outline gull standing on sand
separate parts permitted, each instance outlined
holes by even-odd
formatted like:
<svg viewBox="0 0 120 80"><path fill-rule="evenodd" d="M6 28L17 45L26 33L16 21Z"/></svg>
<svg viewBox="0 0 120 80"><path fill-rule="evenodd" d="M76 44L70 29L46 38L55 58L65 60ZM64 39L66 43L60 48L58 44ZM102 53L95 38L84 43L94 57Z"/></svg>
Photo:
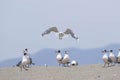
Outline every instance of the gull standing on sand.
<svg viewBox="0 0 120 80"><path fill-rule="evenodd" d="M120 63L120 48L118 54L117 59L117 63Z"/></svg>
<svg viewBox="0 0 120 80"><path fill-rule="evenodd" d="M113 62L112 61L108 56L107 52L109 52L107 50L103 50L102 53L103 53L103 57L102 58L104 62L104 68L107 63L109 68L109 64Z"/></svg>
<svg viewBox="0 0 120 80"><path fill-rule="evenodd" d="M22 52L27 53L28 65L27 64L28 68L29 68L31 64L34 65L36 64L32 62L32 57L31 59L29 52L28 54L28 49L27 48Z"/></svg>
<svg viewBox="0 0 120 80"><path fill-rule="evenodd" d="M108 51L110 52L109 55L109 57L112 61L112 66L114 62L115 65L116 61L116 58L113 52L113 50Z"/></svg>
<svg viewBox="0 0 120 80"><path fill-rule="evenodd" d="M24 53L21 63L20 62L19 66L21 69L22 72L22 68L26 70L28 70L27 66L28 64L28 59L27 58L28 54Z"/></svg>
<svg viewBox="0 0 120 80"><path fill-rule="evenodd" d="M49 34L52 32L58 33L56 34L58 35L60 40L66 35L71 35L71 37L79 41L78 37L74 34L72 30L68 28L64 31L66 32L59 32L57 28L58 27L52 27L46 30L42 33L42 36Z"/></svg>
<svg viewBox="0 0 120 80"><path fill-rule="evenodd" d="M32 63L32 58L30 58L30 56L28 54L28 49L27 48L23 50L23 54L24 54L21 61L15 66L17 66L21 68L21 72L23 67L25 70L28 70L29 65L32 64L34 65L34 63Z"/></svg>
<svg viewBox="0 0 120 80"><path fill-rule="evenodd" d="M61 51L59 50L55 52L57 53L57 54L56 58L59 64L59 67L61 63L62 65L62 60L63 58L61 54Z"/></svg>
<svg viewBox="0 0 120 80"><path fill-rule="evenodd" d="M65 67L65 65L66 63L67 67L70 62L70 58L67 51L66 50L62 61L62 62Z"/></svg>
<svg viewBox="0 0 120 80"><path fill-rule="evenodd" d="M23 49L23 53L26 54L27 62L27 66L29 67L30 62L30 58L27 47L24 51Z"/></svg>
<svg viewBox="0 0 120 80"><path fill-rule="evenodd" d="M28 64L24 67L28 67L28 69L31 64L34 65L36 64L32 62L32 58L30 56L30 64L28 60ZM22 59L21 62L20 60L16 66L19 67L22 65Z"/></svg>
<svg viewBox="0 0 120 80"><path fill-rule="evenodd" d="M28 53L28 49L27 48L22 52L28 54L26 56L28 61L27 67L28 65L28 69L32 63L33 66L34 65L36 64L32 62L32 58L31 58L29 53Z"/></svg>

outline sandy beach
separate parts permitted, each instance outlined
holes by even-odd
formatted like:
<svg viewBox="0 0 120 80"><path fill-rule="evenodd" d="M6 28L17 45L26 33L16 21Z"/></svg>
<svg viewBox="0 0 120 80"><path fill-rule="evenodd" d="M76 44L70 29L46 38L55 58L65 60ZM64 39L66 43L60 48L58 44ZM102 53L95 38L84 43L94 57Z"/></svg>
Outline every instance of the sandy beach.
<svg viewBox="0 0 120 80"><path fill-rule="evenodd" d="M120 66L118 65L110 67L105 67L104 69L102 64L95 64L93 65L77 66L67 67L51 66L46 67L42 66L35 66L31 67L28 71L23 70L22 72L18 67L12 67L0 68L0 80L119 80L120 78Z"/></svg>

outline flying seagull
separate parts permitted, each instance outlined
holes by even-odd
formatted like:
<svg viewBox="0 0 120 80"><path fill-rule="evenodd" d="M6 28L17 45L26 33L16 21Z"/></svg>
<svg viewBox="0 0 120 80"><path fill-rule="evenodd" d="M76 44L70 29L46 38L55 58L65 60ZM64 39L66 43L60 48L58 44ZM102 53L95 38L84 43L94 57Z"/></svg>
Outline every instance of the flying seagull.
<svg viewBox="0 0 120 80"><path fill-rule="evenodd" d="M42 36L49 34L52 32L54 32L58 34L60 40L66 35L71 35L71 37L77 40L79 40L77 36L74 34L72 30L68 28L63 32L59 32L57 28L58 27L52 27L50 28L49 28L45 31L42 33Z"/></svg>

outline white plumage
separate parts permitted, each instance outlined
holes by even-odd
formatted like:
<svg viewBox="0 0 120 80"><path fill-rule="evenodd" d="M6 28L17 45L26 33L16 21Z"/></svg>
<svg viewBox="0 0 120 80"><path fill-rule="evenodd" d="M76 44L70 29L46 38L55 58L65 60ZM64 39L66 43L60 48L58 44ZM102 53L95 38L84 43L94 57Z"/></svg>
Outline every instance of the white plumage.
<svg viewBox="0 0 120 80"><path fill-rule="evenodd" d="M21 68L21 72L22 70L22 68L26 70L28 70L27 66L29 62L28 61L28 56L25 52L22 58L22 61L17 64L17 66Z"/></svg>
<svg viewBox="0 0 120 80"><path fill-rule="evenodd" d="M112 63L116 63L116 58L113 52L113 50L110 50L109 57L112 61Z"/></svg>
<svg viewBox="0 0 120 80"><path fill-rule="evenodd" d="M60 39L61 39L66 35L71 35L71 37L77 40L79 40L77 36L74 34L72 30L68 28L63 32L59 32L57 28L58 27L53 27L49 28L42 33L42 36L49 34L52 32L54 32L58 34L59 38Z"/></svg>
<svg viewBox="0 0 120 80"><path fill-rule="evenodd" d="M22 59L22 63L23 65L27 65L29 63L28 60L29 62L28 55L24 55Z"/></svg>
<svg viewBox="0 0 120 80"><path fill-rule="evenodd" d="M28 54L28 50L26 48L24 51L23 49L23 54L24 54L21 61L15 66L17 66L21 68L21 71L23 67L25 70L28 70L29 65L33 64L34 66L34 63L32 63L32 58L30 58L30 56Z"/></svg>
<svg viewBox="0 0 120 80"><path fill-rule="evenodd" d="M105 52L102 58L104 62L105 63L109 63L108 60L108 56Z"/></svg>
<svg viewBox="0 0 120 80"><path fill-rule="evenodd" d="M62 65L62 60L63 58L61 54L61 51L59 50L56 52L57 54L56 58L59 64L59 67L61 63Z"/></svg>
<svg viewBox="0 0 120 80"><path fill-rule="evenodd" d="M107 63L108 65L108 67L111 62L112 62L110 58L108 57L107 50L103 50L102 53L103 53L103 57L102 57L104 64L104 68Z"/></svg>
<svg viewBox="0 0 120 80"><path fill-rule="evenodd" d="M120 48L118 54L117 58L117 62L120 63Z"/></svg>
<svg viewBox="0 0 120 80"><path fill-rule="evenodd" d="M67 51L66 50L62 61L62 62L64 65L64 67L66 63L67 65L67 67L70 61L70 59Z"/></svg>
<svg viewBox="0 0 120 80"><path fill-rule="evenodd" d="M72 61L71 62L71 66L77 66L78 64L78 62L74 60Z"/></svg>

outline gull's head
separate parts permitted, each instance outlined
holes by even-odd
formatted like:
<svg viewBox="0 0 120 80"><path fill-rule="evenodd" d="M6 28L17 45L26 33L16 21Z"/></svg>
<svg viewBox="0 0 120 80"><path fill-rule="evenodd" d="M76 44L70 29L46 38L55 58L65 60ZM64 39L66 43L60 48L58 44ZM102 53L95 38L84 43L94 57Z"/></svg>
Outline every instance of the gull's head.
<svg viewBox="0 0 120 80"><path fill-rule="evenodd" d="M68 54L68 51L65 51L65 54Z"/></svg>
<svg viewBox="0 0 120 80"><path fill-rule="evenodd" d="M112 48L111 50L110 48L110 52L113 52Z"/></svg>
<svg viewBox="0 0 120 80"><path fill-rule="evenodd" d="M59 34L59 39L62 39L64 37L64 33L63 32L59 32L58 36Z"/></svg>
<svg viewBox="0 0 120 80"><path fill-rule="evenodd" d="M105 49L103 50L102 51L103 54L109 52Z"/></svg>
<svg viewBox="0 0 120 80"><path fill-rule="evenodd" d="M62 51L58 50L54 52L57 54L57 55L62 53L60 52Z"/></svg>
<svg viewBox="0 0 120 80"><path fill-rule="evenodd" d="M56 52L61 53L61 51L59 50Z"/></svg>

